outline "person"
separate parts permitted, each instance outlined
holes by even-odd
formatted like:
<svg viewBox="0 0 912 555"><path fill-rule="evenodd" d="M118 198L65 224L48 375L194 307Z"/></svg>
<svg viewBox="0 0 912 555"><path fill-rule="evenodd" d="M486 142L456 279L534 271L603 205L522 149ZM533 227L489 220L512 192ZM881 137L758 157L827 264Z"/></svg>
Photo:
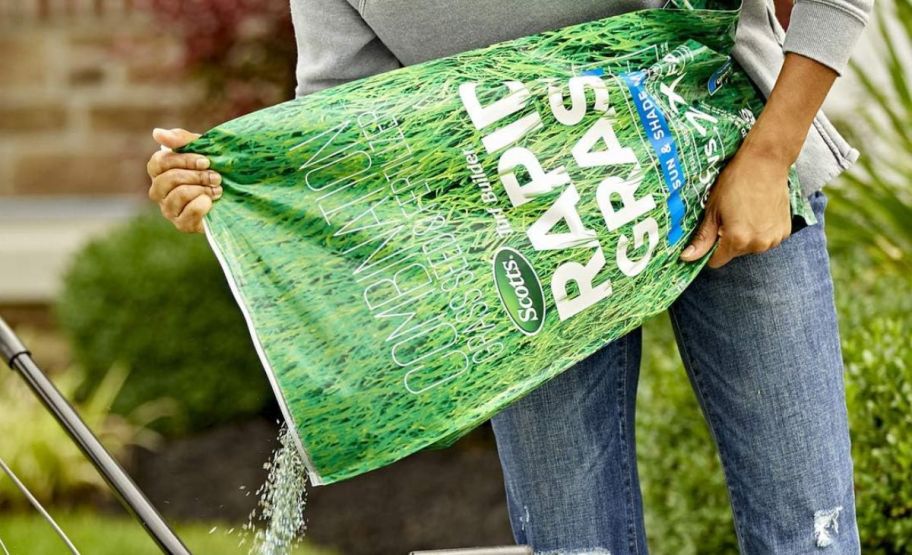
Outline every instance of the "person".
<svg viewBox="0 0 912 555"><path fill-rule="evenodd" d="M790 8L788 31L782 29L770 2L745 0L733 54L769 102L711 190L704 218L681 257L697 261L719 242L706 267L669 310L684 366L720 453L741 553L859 553L843 369L823 222L826 197L821 187L853 163L859 154L839 135L819 109L867 23L873 0L799 0ZM503 470L510 519L516 542L532 546L536 553L647 553L635 454L634 413L641 348L641 330L637 330L597 351L491 419ZM299 56L297 96L355 79L504 40L637 9L661 8L660 0L555 1L479 0L441 1L291 0ZM203 157L170 152L198 136L182 129L156 130L152 135L163 147L149 160L150 196L180 231L200 232L203 218L221 193L220 178ZM786 172L794 163L819 222L791 234Z"/></svg>

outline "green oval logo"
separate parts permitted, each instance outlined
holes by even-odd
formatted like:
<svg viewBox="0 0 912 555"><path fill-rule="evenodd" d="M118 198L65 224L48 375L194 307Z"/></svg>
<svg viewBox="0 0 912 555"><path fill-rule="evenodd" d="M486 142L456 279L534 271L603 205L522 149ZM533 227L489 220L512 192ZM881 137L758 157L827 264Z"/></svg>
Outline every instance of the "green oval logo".
<svg viewBox="0 0 912 555"><path fill-rule="evenodd" d="M509 247L503 247L494 254L493 265L494 277L498 292L503 305L515 325L526 335L536 335L542 328L544 323L545 311L544 293L538 277L528 260L519 252Z"/></svg>

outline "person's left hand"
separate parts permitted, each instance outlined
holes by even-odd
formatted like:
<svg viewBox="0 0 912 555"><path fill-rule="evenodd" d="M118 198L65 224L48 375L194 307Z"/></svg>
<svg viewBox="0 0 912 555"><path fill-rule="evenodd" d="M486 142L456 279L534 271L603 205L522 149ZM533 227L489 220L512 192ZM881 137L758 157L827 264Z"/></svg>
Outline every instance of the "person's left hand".
<svg viewBox="0 0 912 555"><path fill-rule="evenodd" d="M703 257L719 238L719 245L708 262L709 267L719 268L738 256L766 251L777 246L791 234L791 214L787 181L790 164L778 157L755 149L747 139L720 174L710 193L703 219L681 256L682 260L693 261Z"/></svg>

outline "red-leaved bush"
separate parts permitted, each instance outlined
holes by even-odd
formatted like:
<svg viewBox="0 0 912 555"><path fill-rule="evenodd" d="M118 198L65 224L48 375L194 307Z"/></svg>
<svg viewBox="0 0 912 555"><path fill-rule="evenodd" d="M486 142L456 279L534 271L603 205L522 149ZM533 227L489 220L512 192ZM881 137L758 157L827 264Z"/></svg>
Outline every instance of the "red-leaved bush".
<svg viewBox="0 0 912 555"><path fill-rule="evenodd" d="M170 28L177 31L183 43L182 69L205 83L206 95L202 118L214 123L292 98L294 93L296 49L288 0L143 0L142 4L163 28Z"/></svg>

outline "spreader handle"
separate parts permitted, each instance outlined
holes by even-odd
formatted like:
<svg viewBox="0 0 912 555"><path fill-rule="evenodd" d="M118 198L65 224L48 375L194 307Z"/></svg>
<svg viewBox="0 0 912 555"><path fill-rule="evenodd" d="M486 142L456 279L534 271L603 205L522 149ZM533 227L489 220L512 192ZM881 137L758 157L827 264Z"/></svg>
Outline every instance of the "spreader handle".
<svg viewBox="0 0 912 555"><path fill-rule="evenodd" d="M36 395L92 463L111 488L120 498L126 507L145 529L163 552L169 555L190 555L189 551L167 524L155 508L94 434L67 400L34 362L25 346L8 325L0 317L0 351L11 368L19 373Z"/></svg>
<svg viewBox="0 0 912 555"><path fill-rule="evenodd" d="M14 359L20 355L29 353L25 346L12 330L10 326L0 317L0 354L2 354L3 360L6 364L12 367Z"/></svg>

